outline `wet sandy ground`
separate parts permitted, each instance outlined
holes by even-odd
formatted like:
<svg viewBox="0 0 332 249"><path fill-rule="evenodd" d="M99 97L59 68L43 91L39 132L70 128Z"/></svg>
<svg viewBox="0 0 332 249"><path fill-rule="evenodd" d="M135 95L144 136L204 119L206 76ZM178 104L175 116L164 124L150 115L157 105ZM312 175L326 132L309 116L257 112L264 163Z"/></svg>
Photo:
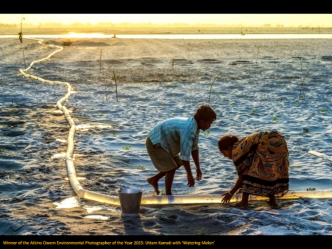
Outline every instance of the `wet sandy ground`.
<svg viewBox="0 0 332 249"><path fill-rule="evenodd" d="M159 120L175 115L190 115L201 103L211 103L220 117L207 135L203 133L200 139L205 178L192 189L185 187L183 170L178 172L174 184L174 194L221 194L231 187L236 177L233 166L216 152L215 143L221 134L238 131L242 134L263 127L275 127L285 133L289 141L292 164L291 177L291 187L298 189L309 187L320 189L332 189L331 181L328 176L331 172L330 163L324 159L307 155L307 151L314 148L328 154L330 140L330 113L331 107L329 70L331 61L329 40L283 41L242 41L190 40L186 41L114 39L110 40L73 40L72 44L46 62L34 65L29 73L46 79L70 82L76 92L72 95L66 105L77 125L90 125L91 129L77 129L75 137L75 166L82 185L85 189L115 196L121 186L133 186L144 190L145 195L154 195L153 190L144 180L155 173L144 147L146 132ZM57 112L56 102L66 94L64 86L45 84L24 78L18 72L20 68L25 68L33 61L47 56L55 50L46 44L62 45L63 40L47 40L40 44L33 40L25 40L22 45L13 39L6 39L1 43L0 82L0 149L0 235L261 235L331 235L331 200L307 199L280 201L280 209L271 209L265 202L253 202L248 209L243 210L220 204L142 206L138 217L122 216L120 207L77 198L69 183L64 158L56 157L67 150L68 123L64 117ZM303 89L306 101L298 100L303 79L307 83ZM58 208L58 204L67 200L72 201L69 208ZM115 98L115 77L118 83L119 101ZM273 122L273 117L278 117L280 122ZM214 81L212 94L208 91ZM303 132L303 128L309 129L311 133ZM305 75L309 67L311 76Z"/></svg>

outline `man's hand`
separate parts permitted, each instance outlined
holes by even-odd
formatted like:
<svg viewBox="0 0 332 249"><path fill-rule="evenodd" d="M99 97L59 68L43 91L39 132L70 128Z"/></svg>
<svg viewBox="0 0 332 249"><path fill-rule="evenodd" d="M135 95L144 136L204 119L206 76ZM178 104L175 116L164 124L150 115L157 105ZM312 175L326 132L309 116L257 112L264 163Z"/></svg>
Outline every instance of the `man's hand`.
<svg viewBox="0 0 332 249"><path fill-rule="evenodd" d="M187 187L188 185L188 187L192 187L196 184L195 183L193 176L190 174L189 176L189 174L187 175L188 181Z"/></svg>
<svg viewBox="0 0 332 249"><path fill-rule="evenodd" d="M196 168L196 172L197 174L196 178L197 180L201 180L202 176L202 173L200 169L198 168Z"/></svg>

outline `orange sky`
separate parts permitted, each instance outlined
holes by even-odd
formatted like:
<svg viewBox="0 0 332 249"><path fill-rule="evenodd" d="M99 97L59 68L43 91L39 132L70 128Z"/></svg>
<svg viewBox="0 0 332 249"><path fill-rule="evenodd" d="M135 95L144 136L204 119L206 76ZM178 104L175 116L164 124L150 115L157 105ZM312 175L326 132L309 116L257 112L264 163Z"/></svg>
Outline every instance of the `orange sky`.
<svg viewBox="0 0 332 249"><path fill-rule="evenodd" d="M141 23L145 23L149 22L157 24L178 23L186 23L190 24L205 23L224 24L261 25L265 24L291 26L307 26L332 27L332 14L26 14L0 14L0 23L15 24L21 23L22 16L25 18L24 22L35 24L49 22L55 22L65 24L77 22L96 24L100 22L106 22L119 23L124 22Z"/></svg>

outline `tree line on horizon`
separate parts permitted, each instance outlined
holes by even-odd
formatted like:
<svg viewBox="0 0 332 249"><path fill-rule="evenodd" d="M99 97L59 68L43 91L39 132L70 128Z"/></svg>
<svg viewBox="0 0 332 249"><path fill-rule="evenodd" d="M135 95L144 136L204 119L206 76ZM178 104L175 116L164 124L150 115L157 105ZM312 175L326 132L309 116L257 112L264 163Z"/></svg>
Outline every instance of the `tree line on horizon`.
<svg viewBox="0 0 332 249"><path fill-rule="evenodd" d="M271 24L255 25L233 24L226 24L204 23L198 23L194 24L182 23L157 24L148 22L149 23L131 23L127 22L119 23L105 22L101 22L97 24L85 23L74 23L66 24L50 22L38 23L39 24L26 23L20 23L14 24L0 23L0 28L9 28L7 29L20 28L22 24L24 28L85 28L204 28L234 28L238 27L247 28L302 28L306 29L323 28L332 28L332 27L312 26L301 26L303 25L295 26L287 26L280 24Z"/></svg>

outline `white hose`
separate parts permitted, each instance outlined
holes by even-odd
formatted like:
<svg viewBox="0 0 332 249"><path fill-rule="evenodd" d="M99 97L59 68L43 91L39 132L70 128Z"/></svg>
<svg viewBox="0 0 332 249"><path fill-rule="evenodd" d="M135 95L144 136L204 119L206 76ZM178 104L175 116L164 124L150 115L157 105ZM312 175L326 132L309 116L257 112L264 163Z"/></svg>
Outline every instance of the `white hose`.
<svg viewBox="0 0 332 249"><path fill-rule="evenodd" d="M45 80L43 79L26 73L35 63L39 63L48 59L54 54L63 50L63 47L59 46L49 45L60 49L50 54L48 57L32 62L29 67L24 70L20 69L20 72L26 77L50 84L61 84L67 86L67 94L57 102L57 106L64 114L70 126L68 137L68 146L66 156L66 164L68 177L71 185L76 194L81 198L92 200L99 202L116 205L120 205L119 196L111 196L87 190L82 187L77 179L75 168L73 161L74 141L74 136L76 128L75 124L68 111L62 103L68 99L71 93L71 85L66 82ZM196 195L192 196L188 195L175 195L169 196L165 195L159 196L142 196L141 205L154 205L177 204L198 204L221 203L222 196L218 194L219 195ZM291 191L279 199L319 198L332 198L332 191L307 191L299 192ZM267 197L255 196L250 196L248 200L267 200ZM241 194L235 194L231 200L231 202L236 202L241 200Z"/></svg>

